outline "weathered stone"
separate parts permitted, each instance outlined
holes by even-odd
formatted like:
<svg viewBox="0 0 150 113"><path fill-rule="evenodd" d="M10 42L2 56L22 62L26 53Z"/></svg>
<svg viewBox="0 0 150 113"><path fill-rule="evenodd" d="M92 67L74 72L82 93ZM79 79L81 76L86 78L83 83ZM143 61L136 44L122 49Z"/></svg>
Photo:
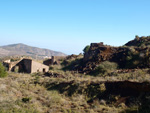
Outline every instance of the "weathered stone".
<svg viewBox="0 0 150 113"><path fill-rule="evenodd" d="M105 45L102 44L104 43L91 43L90 48L84 55L83 61L84 61L82 68L80 66L80 70L84 72L84 73L88 73L95 69L97 65L98 65L102 62L106 61L115 62L119 65L119 68L145 68L150 67L149 59L150 53L150 48L148 47L142 48L144 47L125 47L127 46L116 47ZM130 60L128 63L127 60L128 57L131 57L133 61L134 64L135 62L134 66L130 66L128 67ZM137 61L137 65L136 63Z"/></svg>

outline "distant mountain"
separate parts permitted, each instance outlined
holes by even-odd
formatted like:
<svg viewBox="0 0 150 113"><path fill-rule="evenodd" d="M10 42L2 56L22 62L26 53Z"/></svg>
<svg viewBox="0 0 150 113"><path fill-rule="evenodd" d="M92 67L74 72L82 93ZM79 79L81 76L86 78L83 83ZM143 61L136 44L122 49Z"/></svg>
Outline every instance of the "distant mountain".
<svg viewBox="0 0 150 113"><path fill-rule="evenodd" d="M16 55L21 56L21 55L30 56L35 58L36 57L43 58L53 56L66 56L66 54L64 54L64 53L51 50L47 49L44 49L36 47L29 46L21 43L17 44L13 44L5 46L0 46L0 54L1 58L3 56L12 56Z"/></svg>
<svg viewBox="0 0 150 113"><path fill-rule="evenodd" d="M4 49L0 48L0 57L7 55L10 53L9 51Z"/></svg>

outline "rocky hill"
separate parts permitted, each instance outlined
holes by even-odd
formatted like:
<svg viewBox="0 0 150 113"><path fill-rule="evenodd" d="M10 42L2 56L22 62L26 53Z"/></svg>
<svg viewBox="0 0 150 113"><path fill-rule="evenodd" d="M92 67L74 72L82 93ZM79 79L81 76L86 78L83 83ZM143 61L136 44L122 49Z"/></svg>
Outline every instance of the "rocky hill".
<svg viewBox="0 0 150 113"><path fill-rule="evenodd" d="M99 67L101 63L106 61L110 62L115 63L117 64L119 69L126 69L149 68L150 66L150 46L149 48L150 42L150 38L149 36L147 37L136 37L134 40L130 41L123 46L117 47L116 47L105 45L101 42L102 43L91 43L91 44L88 50L84 53L84 57L82 63L82 67L80 64L77 68L77 71L80 71L84 73L91 73ZM103 66L105 65L104 63ZM108 65L107 67L109 67Z"/></svg>
<svg viewBox="0 0 150 113"><path fill-rule="evenodd" d="M150 36L144 37L146 36L138 37L140 36L136 36L134 40L132 40L125 44L127 46L131 46L142 47L146 47L146 46L150 47Z"/></svg>
<svg viewBox="0 0 150 113"><path fill-rule="evenodd" d="M18 44L14 44L5 46L1 46L0 49L1 53L0 54L1 58L3 56L8 56L21 55L30 56L34 58L36 57L41 58L43 58L47 56L49 57L52 56L65 56L66 54L59 52L47 49L44 49L30 46L20 43Z"/></svg>

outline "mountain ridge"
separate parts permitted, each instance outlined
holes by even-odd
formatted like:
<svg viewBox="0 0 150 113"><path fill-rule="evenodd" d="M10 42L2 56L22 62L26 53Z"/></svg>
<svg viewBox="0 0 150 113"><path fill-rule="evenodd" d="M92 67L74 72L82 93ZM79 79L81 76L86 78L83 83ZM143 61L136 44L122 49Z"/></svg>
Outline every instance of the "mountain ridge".
<svg viewBox="0 0 150 113"><path fill-rule="evenodd" d="M4 51L0 53L0 55L1 57L6 56L10 56L19 55L19 56L21 55L30 56L35 58L36 57L42 58L54 56L65 56L67 55L61 52L55 51L49 49L36 47L30 46L22 43L18 43L16 44L12 44L1 46L0 47L0 52L1 50Z"/></svg>

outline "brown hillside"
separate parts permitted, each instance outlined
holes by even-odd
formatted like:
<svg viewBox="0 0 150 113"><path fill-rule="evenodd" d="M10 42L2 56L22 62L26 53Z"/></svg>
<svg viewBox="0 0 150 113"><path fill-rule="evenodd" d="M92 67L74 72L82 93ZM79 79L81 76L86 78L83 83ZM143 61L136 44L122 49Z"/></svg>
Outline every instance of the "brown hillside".
<svg viewBox="0 0 150 113"><path fill-rule="evenodd" d="M2 49L8 52L5 52L5 54L2 54L0 53L1 56L8 56L21 55L32 56L33 58L40 57L38 58L43 58L47 56L49 57L54 56L65 56L65 54L63 53L51 50L45 49L34 47L19 43L20 44L14 44L5 46L1 46Z"/></svg>

